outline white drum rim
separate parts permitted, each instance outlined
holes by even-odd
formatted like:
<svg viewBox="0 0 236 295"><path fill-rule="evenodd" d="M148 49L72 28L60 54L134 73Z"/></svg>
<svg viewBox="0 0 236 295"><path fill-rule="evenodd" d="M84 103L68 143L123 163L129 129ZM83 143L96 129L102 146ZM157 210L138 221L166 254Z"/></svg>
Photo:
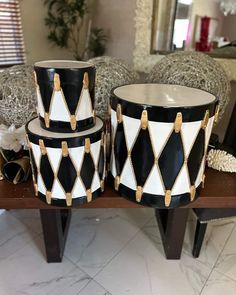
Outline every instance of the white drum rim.
<svg viewBox="0 0 236 295"><path fill-rule="evenodd" d="M94 65L92 63L83 61L67 60L42 60L44 61L39 61L34 64L34 67L36 67L48 69L57 69L64 70L73 69L73 70L86 68L90 67L94 67ZM63 65L64 63L64 67Z"/></svg>
<svg viewBox="0 0 236 295"><path fill-rule="evenodd" d="M211 93L201 89L185 86L173 84L157 83L148 83L146 84L143 83L139 84L129 84L117 87L112 90L112 94L116 97L124 101L125 102L140 105L146 105L154 107L169 108L193 108L205 105L208 105L217 101L217 97ZM162 103L160 100L160 93L158 93L158 88L163 88L163 87L167 88L177 89L177 91L183 90L188 93L184 95L190 94L192 90L196 96L201 98L200 102L198 98L195 104L191 103L193 99L189 98L189 102L186 103L178 104L173 102L173 98L167 96L166 100L169 99L169 106L164 99ZM153 98L153 94L149 94L145 93L146 89L151 87L153 92L157 96ZM208 100L202 99L202 94L204 93ZM134 87L136 92L134 98ZM128 91L127 93L127 88L132 88ZM157 102L159 97L159 104ZM172 98L172 103L170 102ZM180 92L177 94L180 95Z"/></svg>

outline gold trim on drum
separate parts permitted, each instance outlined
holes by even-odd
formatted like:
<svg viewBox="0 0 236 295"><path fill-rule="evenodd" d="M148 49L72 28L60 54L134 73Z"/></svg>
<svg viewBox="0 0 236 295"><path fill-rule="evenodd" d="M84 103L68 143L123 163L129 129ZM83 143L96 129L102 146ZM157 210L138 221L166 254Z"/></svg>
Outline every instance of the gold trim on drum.
<svg viewBox="0 0 236 295"><path fill-rule="evenodd" d="M166 208L167 206L168 208L171 202L171 190L166 190L164 200Z"/></svg>
<svg viewBox="0 0 236 295"><path fill-rule="evenodd" d="M116 191L120 190L119 189L120 181L120 176L117 175L114 180L114 186Z"/></svg>
<svg viewBox="0 0 236 295"><path fill-rule="evenodd" d="M46 198L47 204L51 205L49 204L51 204L52 193L50 191L46 191Z"/></svg>
<svg viewBox="0 0 236 295"><path fill-rule="evenodd" d="M44 119L46 128L49 128L50 126L50 122L49 113L45 112L44 115Z"/></svg>
<svg viewBox="0 0 236 295"><path fill-rule="evenodd" d="M143 193L143 187L139 186L137 186L136 193L136 200L137 202L141 202L142 197Z"/></svg>
<svg viewBox="0 0 236 295"><path fill-rule="evenodd" d="M36 180L33 180L34 184L35 196L38 196L38 186L36 182L34 181Z"/></svg>
<svg viewBox="0 0 236 295"><path fill-rule="evenodd" d="M34 80L36 88L40 87L39 86L38 84L36 72L35 71L33 72L34 76Z"/></svg>
<svg viewBox="0 0 236 295"><path fill-rule="evenodd" d="M192 185L190 188L190 197L191 201L193 201L195 197L196 193L196 189L195 185Z"/></svg>
<svg viewBox="0 0 236 295"><path fill-rule="evenodd" d="M217 123L218 121L219 116L219 112L220 108L219 107L219 103L216 107L216 109L214 117L214 122Z"/></svg>
<svg viewBox="0 0 236 295"><path fill-rule="evenodd" d="M100 183L101 191L104 192L104 186L105 188L104 181L105 180L101 180Z"/></svg>
<svg viewBox="0 0 236 295"><path fill-rule="evenodd" d="M76 130L77 121L76 120L76 116L74 115L70 115L70 122L71 128L73 131Z"/></svg>
<svg viewBox="0 0 236 295"><path fill-rule="evenodd" d="M68 157L69 155L68 145L66 141L62 141L61 145L62 151L62 156L64 157Z"/></svg>
<svg viewBox="0 0 236 295"><path fill-rule="evenodd" d="M116 112L117 118L118 123L122 123L123 119L122 111L121 106L120 104L117 104Z"/></svg>
<svg viewBox="0 0 236 295"><path fill-rule="evenodd" d="M56 91L60 91L61 89L60 77L59 74L55 73L54 76L54 90Z"/></svg>
<svg viewBox="0 0 236 295"><path fill-rule="evenodd" d="M202 176L202 188L206 187L205 186L205 181L206 175L204 173Z"/></svg>
<svg viewBox="0 0 236 295"><path fill-rule="evenodd" d="M45 147L43 139L39 139L39 143L40 149L42 155L46 155L47 153L46 147Z"/></svg>
<svg viewBox="0 0 236 295"><path fill-rule="evenodd" d="M92 193L91 189L87 189L89 190L86 190L87 201L88 203L92 201Z"/></svg>
<svg viewBox="0 0 236 295"><path fill-rule="evenodd" d="M141 117L141 129L146 130L148 127L148 114L147 110L143 110Z"/></svg>
<svg viewBox="0 0 236 295"><path fill-rule="evenodd" d="M86 138L85 141L85 146L84 147L85 153L90 153L90 147L91 145L90 138Z"/></svg>
<svg viewBox="0 0 236 295"><path fill-rule="evenodd" d="M179 133L181 131L182 123L182 113L180 112L178 112L176 116L175 122L174 123L174 127L175 133Z"/></svg>
<svg viewBox="0 0 236 295"><path fill-rule="evenodd" d="M201 127L202 129L206 129L207 125L208 125L209 117L209 111L208 109L205 113L204 119L202 120Z"/></svg>
<svg viewBox="0 0 236 295"><path fill-rule="evenodd" d="M83 87L84 89L88 89L89 87L89 79L88 72L85 72L83 78Z"/></svg>
<svg viewBox="0 0 236 295"><path fill-rule="evenodd" d="M72 204L72 194L70 193L66 193L66 202L67 206L71 206Z"/></svg>

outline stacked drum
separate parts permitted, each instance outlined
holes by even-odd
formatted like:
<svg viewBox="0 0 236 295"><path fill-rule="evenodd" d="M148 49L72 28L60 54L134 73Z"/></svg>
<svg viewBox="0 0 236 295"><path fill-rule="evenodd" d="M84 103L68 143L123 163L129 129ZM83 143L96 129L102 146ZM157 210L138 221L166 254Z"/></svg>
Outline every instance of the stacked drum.
<svg viewBox="0 0 236 295"><path fill-rule="evenodd" d="M94 104L95 72L94 66L89 63L72 61L43 61L35 64L35 79L37 92L38 106L38 117L28 122L26 126L33 173L33 177L36 195L49 204L63 206L71 206L88 202L97 197L104 188L105 166L105 158L104 127L101 119L95 117Z"/></svg>
<svg viewBox="0 0 236 295"><path fill-rule="evenodd" d="M217 117L218 101L216 97L207 92L197 89L174 85L154 84L135 84L122 86L113 90L111 97L112 152L111 157L111 178L115 188L122 196L146 206L161 208L172 208L188 204L196 198L196 193L204 183L204 172L207 149L214 121Z"/></svg>

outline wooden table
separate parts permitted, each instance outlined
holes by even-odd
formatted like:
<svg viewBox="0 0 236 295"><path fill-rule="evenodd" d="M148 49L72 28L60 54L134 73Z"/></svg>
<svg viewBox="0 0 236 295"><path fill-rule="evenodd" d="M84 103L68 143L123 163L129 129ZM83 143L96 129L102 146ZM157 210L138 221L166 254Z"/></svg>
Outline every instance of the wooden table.
<svg viewBox="0 0 236 295"><path fill-rule="evenodd" d="M176 209L156 209L156 215L167 259L180 259L188 214L190 208L236 208L236 174L218 172L211 169L207 169L206 174L206 185L200 196L196 201L185 207ZM48 262L60 262L62 258L65 244L70 222L71 214L71 210L67 208L53 207L46 204L34 196L33 186L31 181L21 184L16 185L10 184L5 181L0 181L0 208L5 209L39 209L40 213L45 243L46 253ZM137 204L120 197L112 188L107 185L104 192L101 197L90 203L85 205L78 206L78 208L140 208L141 206Z"/></svg>

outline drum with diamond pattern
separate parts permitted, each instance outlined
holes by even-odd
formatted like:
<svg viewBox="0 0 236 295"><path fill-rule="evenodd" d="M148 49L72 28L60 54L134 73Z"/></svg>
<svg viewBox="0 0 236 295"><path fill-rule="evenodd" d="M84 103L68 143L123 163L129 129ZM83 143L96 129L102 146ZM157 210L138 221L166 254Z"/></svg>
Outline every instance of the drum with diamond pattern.
<svg viewBox="0 0 236 295"><path fill-rule="evenodd" d="M133 84L115 88L112 92L111 101L112 147L110 169L110 176L115 188L123 196L131 200L147 206L158 208L173 208L187 204L195 199L200 188L204 183L205 176L204 174L206 155L208 145L214 121L217 119L218 109L218 99L210 93L197 89L174 85L156 84Z"/></svg>
<svg viewBox="0 0 236 295"><path fill-rule="evenodd" d="M73 61L53 60L51 61L43 61L35 63L35 78L38 106L38 112L41 125L44 129L56 132L76 132L88 129L94 126L95 122L94 102L95 74L95 67L91 64L87 62Z"/></svg>
<svg viewBox="0 0 236 295"><path fill-rule="evenodd" d="M38 197L49 204L59 206L74 206L89 202L96 198L104 188L105 166L105 148L103 127L103 123L101 119L97 118L95 126L88 130L75 133L55 133L45 130L40 127L39 119L35 118L26 125L26 130L28 138L35 191Z"/></svg>

